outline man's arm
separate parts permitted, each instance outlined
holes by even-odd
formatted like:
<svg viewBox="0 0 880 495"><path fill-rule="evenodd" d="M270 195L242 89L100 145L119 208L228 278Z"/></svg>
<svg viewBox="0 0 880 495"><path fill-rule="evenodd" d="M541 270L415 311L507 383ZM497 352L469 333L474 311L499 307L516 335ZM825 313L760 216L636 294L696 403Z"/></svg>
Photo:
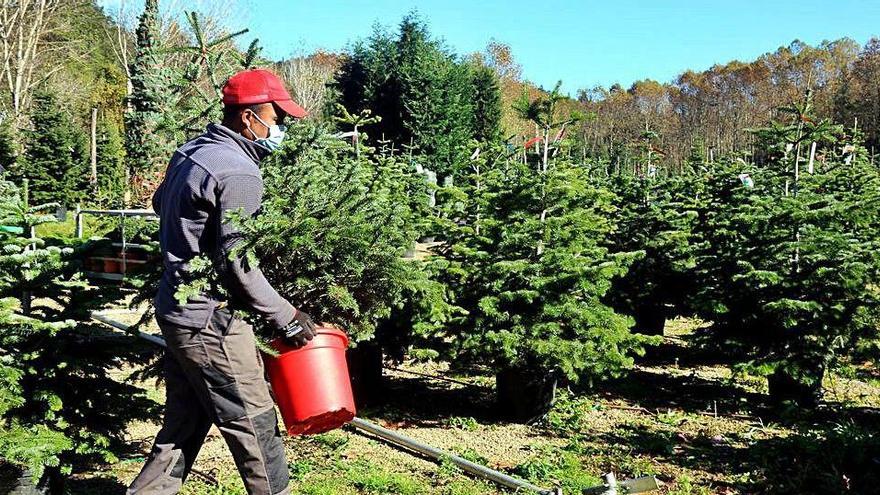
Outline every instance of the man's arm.
<svg viewBox="0 0 880 495"><path fill-rule="evenodd" d="M240 258L229 260L229 253L241 239L241 235L235 226L225 220L226 212L241 209L248 215L252 215L260 208L263 192L263 184L260 177L252 175L236 175L227 177L217 185L217 205L220 221L218 236L218 268L228 291L237 302L262 315L274 329L278 329L287 325L296 317L297 310L272 287L258 267L250 266L245 269Z"/></svg>

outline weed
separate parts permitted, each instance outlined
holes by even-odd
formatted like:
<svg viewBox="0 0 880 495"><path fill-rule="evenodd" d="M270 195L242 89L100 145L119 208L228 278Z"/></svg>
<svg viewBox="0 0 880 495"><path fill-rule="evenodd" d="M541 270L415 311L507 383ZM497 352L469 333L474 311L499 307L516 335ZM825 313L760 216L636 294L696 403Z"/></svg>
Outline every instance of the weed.
<svg viewBox="0 0 880 495"><path fill-rule="evenodd" d="M427 492L428 488L419 481L408 475L392 472L364 461L356 461L347 468L347 476L353 487L361 492L368 493L382 494L391 493L401 495L415 495Z"/></svg>
<svg viewBox="0 0 880 495"><path fill-rule="evenodd" d="M674 486L668 491L668 495L711 495L710 489L694 485L691 479L687 476L681 476L676 482Z"/></svg>
<svg viewBox="0 0 880 495"><path fill-rule="evenodd" d="M290 478L295 481L301 481L306 475L315 470L316 467L312 461L305 459L296 459L288 464Z"/></svg>
<svg viewBox="0 0 880 495"><path fill-rule="evenodd" d="M335 452L339 451L349 443L350 439L346 434L334 431L317 435L311 438L314 442Z"/></svg>
<svg viewBox="0 0 880 495"><path fill-rule="evenodd" d="M593 474L586 471L579 456L567 450L550 447L539 449L539 453L514 468L514 473L540 485L547 485L553 482L561 486L565 493L578 493L587 488L601 484L601 480Z"/></svg>
<svg viewBox="0 0 880 495"><path fill-rule="evenodd" d="M552 408L546 417L544 423L548 430L558 435L562 436L583 431L587 426L588 412L596 407L587 399L580 397L575 397L569 392L561 390Z"/></svg>
<svg viewBox="0 0 880 495"><path fill-rule="evenodd" d="M488 459L475 450L469 448L465 448L457 452L459 456L469 461L479 464L484 465L488 464Z"/></svg>
<svg viewBox="0 0 880 495"><path fill-rule="evenodd" d="M201 479L195 478L191 478L185 485L181 493L189 495L244 495L245 491L238 479L220 479L218 484L208 483Z"/></svg>
<svg viewBox="0 0 880 495"><path fill-rule="evenodd" d="M470 417L450 417L447 422L447 426L450 428L460 429L466 431L475 431L479 428L479 424L474 418Z"/></svg>
<svg viewBox="0 0 880 495"><path fill-rule="evenodd" d="M687 421L687 415L670 409L667 412L659 414L655 417L658 422L665 424L670 426L677 427L681 425Z"/></svg>

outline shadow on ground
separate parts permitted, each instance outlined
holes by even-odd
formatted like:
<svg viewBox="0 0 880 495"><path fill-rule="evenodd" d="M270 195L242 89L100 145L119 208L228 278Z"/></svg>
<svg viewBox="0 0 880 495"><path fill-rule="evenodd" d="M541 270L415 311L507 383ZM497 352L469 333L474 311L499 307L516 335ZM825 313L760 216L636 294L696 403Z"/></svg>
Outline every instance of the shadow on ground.
<svg viewBox="0 0 880 495"><path fill-rule="evenodd" d="M727 481L715 483L714 493L724 493L726 488L734 489L737 493L760 494L805 493L820 495L834 495L846 493L871 494L880 493L880 439L877 434L880 417L875 411L870 421L859 423L850 418L839 423L805 424L795 434L756 440L745 438L709 438L701 436L688 437L669 429L653 428L643 424L621 426L597 439L601 443L612 445L626 445L636 454L644 455L685 468L712 473Z"/></svg>
<svg viewBox="0 0 880 495"><path fill-rule="evenodd" d="M384 376L382 389L373 392L374 395L362 412L365 416L403 424L403 426L432 427L442 423L451 417L471 417L482 423L499 423L499 416L494 407L494 392L490 389L478 386L462 386L426 377Z"/></svg>
<svg viewBox="0 0 880 495"><path fill-rule="evenodd" d="M85 479L71 479L67 481L65 493L72 495L124 495L127 487L112 476L107 475L105 476L96 477Z"/></svg>

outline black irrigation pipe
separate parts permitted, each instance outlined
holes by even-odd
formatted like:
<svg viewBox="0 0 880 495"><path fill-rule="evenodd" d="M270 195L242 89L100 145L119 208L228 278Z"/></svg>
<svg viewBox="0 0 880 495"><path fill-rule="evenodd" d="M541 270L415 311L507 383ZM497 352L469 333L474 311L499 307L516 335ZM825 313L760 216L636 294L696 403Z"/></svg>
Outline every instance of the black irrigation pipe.
<svg viewBox="0 0 880 495"><path fill-rule="evenodd" d="M478 388L490 390L492 387L487 386L475 383L471 383L455 379L432 374L413 371L391 366L385 366L385 369L433 379L448 382L465 386L472 388Z"/></svg>
<svg viewBox="0 0 880 495"><path fill-rule="evenodd" d="M562 488L547 489L473 462L378 425L362 418L355 417L349 424L356 429L379 437L389 443L421 454L440 462L446 461L451 462L467 473L489 480L516 491L525 490L542 495L562 495ZM615 495L627 493L641 493L658 489L658 483L655 477L649 476L617 482L613 474L607 474L605 484L583 490L583 494L598 495ZM165 340L161 337L143 332L131 330L131 326L114 320L99 312L93 312L91 318L141 338L166 349Z"/></svg>

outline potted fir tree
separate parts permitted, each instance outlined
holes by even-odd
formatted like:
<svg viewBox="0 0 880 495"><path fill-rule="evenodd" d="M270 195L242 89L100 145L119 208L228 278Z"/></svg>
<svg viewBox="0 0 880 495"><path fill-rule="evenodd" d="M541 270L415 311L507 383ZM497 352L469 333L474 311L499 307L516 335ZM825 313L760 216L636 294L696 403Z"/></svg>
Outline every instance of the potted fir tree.
<svg viewBox="0 0 880 495"><path fill-rule="evenodd" d="M739 351L746 358L739 368L767 377L771 401L792 401L802 406L814 407L820 399L824 374L876 336L877 323L880 319L880 263L875 252L880 224L880 172L870 162L855 132L847 137L842 128L811 116L809 97L805 103L784 110L793 115L791 122L779 122L755 131L761 153L748 172L754 181L747 185L736 179L743 172L741 162L719 162L708 175L697 227L704 249L698 258L701 315L716 324L711 338L728 353ZM805 160L812 143L816 143L823 160Z"/></svg>
<svg viewBox="0 0 880 495"><path fill-rule="evenodd" d="M136 358L131 345L107 338L104 330L90 319L91 311L101 309L122 296L113 288L96 288L86 283L79 272L78 252L68 247L48 246L42 239L0 232L0 325L5 329L0 334L0 458L15 467L20 476L14 483L33 485L26 489L42 493L63 493L64 476L83 465L97 461L113 461L124 443L125 425L138 413L151 410L152 403L135 385L119 383L110 376L110 371ZM29 206L26 183L21 190L9 182L0 181L0 224L21 226L28 234L34 226L55 221L54 215L40 214L48 205ZM127 397L126 401L107 401L107 397Z"/></svg>
<svg viewBox="0 0 880 495"><path fill-rule="evenodd" d="M443 189L441 229L449 234L438 250L446 263L442 276L464 313L449 326L456 362L485 365L496 372L499 407L503 415L522 421L541 416L551 404L556 377L585 382L615 374L631 364L632 358L650 339L630 333L631 319L616 313L602 301L614 277L624 274L637 253L610 253L605 240L613 228L614 211L610 193L592 185L586 169L572 163L562 141L551 146L548 141L552 129L564 126L572 118L558 119L555 104L561 97L557 89L546 99L520 102L523 113L543 129L544 147L531 163L509 155L502 147L490 149L473 158L469 174L454 187Z"/></svg>
<svg viewBox="0 0 880 495"><path fill-rule="evenodd" d="M403 254L419 235L420 205L427 203L426 184L408 165L365 145L363 137L352 144L334 137L330 128L303 121L289 130L284 150L261 166L265 184L264 203L260 215L247 219L235 212L228 218L239 225L243 238L233 254L259 266L278 292L317 320L335 325L347 331L355 349L351 354L352 369L357 373L353 380L363 393L374 389L381 374L381 356L373 343L377 324L391 315L392 309L402 304L404 297L421 294L440 295L438 299L425 303L443 306L442 291L426 291L419 289L431 284L420 260L404 259ZM203 277L178 291L179 298L204 288L210 278L210 265L205 263Z"/></svg>

